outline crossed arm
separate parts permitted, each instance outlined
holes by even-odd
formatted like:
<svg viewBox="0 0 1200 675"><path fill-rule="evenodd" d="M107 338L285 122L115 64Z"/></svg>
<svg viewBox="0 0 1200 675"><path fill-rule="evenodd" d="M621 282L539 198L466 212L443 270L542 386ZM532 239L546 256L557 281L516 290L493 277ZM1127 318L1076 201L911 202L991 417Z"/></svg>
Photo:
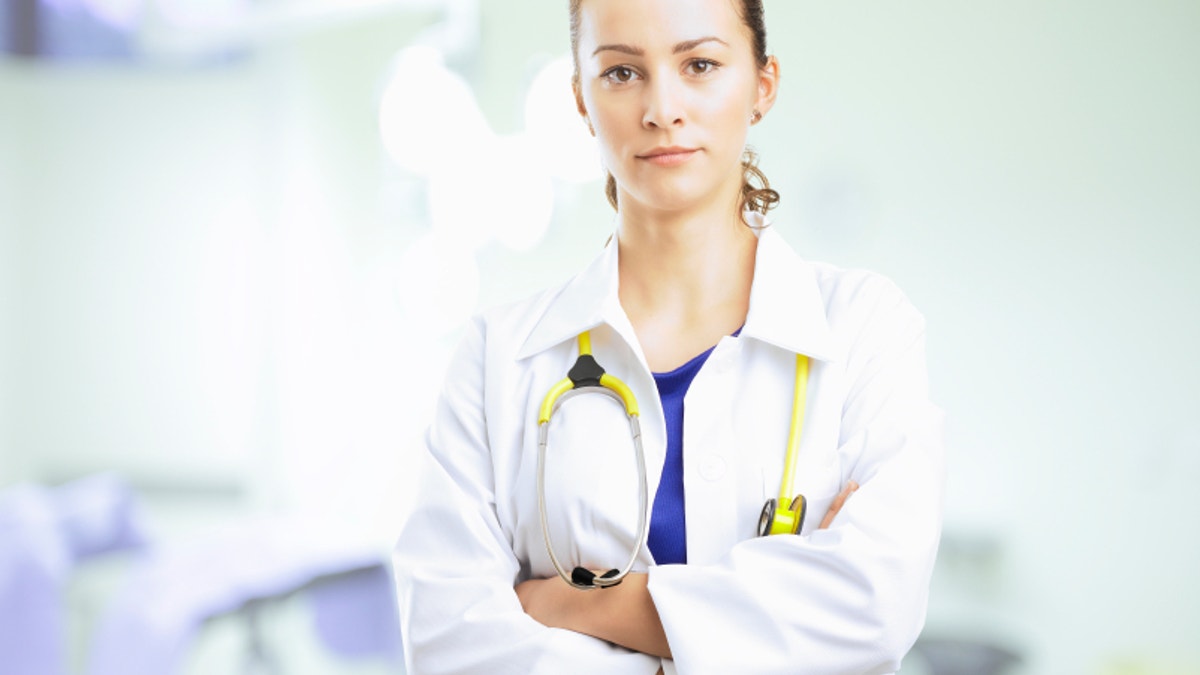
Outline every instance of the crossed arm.
<svg viewBox="0 0 1200 675"><path fill-rule="evenodd" d="M673 657L661 621L648 589L648 573L631 573L618 585L601 590L577 590L557 576L547 579L532 579L518 584L515 590L526 613L543 625L571 630L611 642L642 653L665 658ZM852 480L832 502L818 529L827 529L850 495L859 487Z"/></svg>

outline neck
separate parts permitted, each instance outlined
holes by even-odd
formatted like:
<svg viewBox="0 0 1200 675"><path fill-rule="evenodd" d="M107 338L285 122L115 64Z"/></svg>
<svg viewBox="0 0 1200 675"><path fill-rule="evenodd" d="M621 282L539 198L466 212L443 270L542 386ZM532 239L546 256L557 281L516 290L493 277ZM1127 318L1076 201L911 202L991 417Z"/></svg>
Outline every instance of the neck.
<svg viewBox="0 0 1200 675"><path fill-rule="evenodd" d="M652 366L668 367L684 361L743 325L748 310L750 289L753 277L757 238L734 210L725 209L684 212L658 212L633 206L621 209L618 232L619 260L619 296L622 306L642 341Z"/></svg>
<svg viewBox="0 0 1200 675"><path fill-rule="evenodd" d="M712 294L722 294L739 285L736 280L748 281L752 277L756 237L737 214L720 214L641 213L636 218L623 211L617 233L619 250L621 288L647 296L643 301L653 304L675 304L680 301L701 302L712 300Z"/></svg>

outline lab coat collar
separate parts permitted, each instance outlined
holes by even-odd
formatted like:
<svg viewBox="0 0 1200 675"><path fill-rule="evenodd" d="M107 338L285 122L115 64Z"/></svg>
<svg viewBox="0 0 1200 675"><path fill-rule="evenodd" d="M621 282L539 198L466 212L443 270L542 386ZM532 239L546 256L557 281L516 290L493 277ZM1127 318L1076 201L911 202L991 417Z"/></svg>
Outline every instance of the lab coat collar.
<svg viewBox="0 0 1200 675"><path fill-rule="evenodd" d="M759 236L748 316L740 334L744 338L753 338L821 361L837 361L841 359L841 351L831 332L825 313L825 305L813 266L799 257L761 214L746 212L747 220ZM618 300L618 248L615 237L591 263L551 299L518 353L518 358L523 359L541 352L605 323L632 335L632 328Z"/></svg>
<svg viewBox="0 0 1200 675"><path fill-rule="evenodd" d="M526 337L518 354L520 360L546 350L606 322L615 325L628 324L627 320L619 304L618 291L618 248L615 235L595 259L552 298L530 334Z"/></svg>
<svg viewBox="0 0 1200 675"><path fill-rule="evenodd" d="M819 361L836 362L842 359L842 347L834 338L827 319L825 301L818 283L815 266L798 256L780 234L765 221L761 220L764 228L760 230L747 319L741 335L758 339L794 353L803 354ZM762 219L761 214L747 214Z"/></svg>

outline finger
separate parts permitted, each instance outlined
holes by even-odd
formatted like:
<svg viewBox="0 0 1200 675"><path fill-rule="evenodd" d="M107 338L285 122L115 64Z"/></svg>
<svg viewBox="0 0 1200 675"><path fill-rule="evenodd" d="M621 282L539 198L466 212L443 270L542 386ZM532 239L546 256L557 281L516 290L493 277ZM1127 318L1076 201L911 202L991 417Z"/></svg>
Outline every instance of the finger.
<svg viewBox="0 0 1200 675"><path fill-rule="evenodd" d="M841 509L850 493L850 489L848 485L833 500L825 514L818 528L819 529L826 529L830 527L834 519Z"/></svg>
<svg viewBox="0 0 1200 675"><path fill-rule="evenodd" d="M858 484L853 481L849 481L846 486L834 499L826 513L818 529L827 529L831 526L832 522L843 506L847 498L859 488Z"/></svg>

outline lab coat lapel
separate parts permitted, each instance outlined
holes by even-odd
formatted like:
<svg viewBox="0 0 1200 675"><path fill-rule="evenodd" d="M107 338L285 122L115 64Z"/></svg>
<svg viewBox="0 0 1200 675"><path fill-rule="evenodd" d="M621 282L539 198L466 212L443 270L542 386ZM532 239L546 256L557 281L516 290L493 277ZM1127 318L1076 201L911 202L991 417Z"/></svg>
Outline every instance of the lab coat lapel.
<svg viewBox="0 0 1200 675"><path fill-rule="evenodd" d="M524 359L544 351L612 319L615 309L619 311L619 302L617 294L618 275L617 246L611 241L596 258L582 271L550 298L544 310L523 342L518 352L517 359Z"/></svg>
<svg viewBox="0 0 1200 675"><path fill-rule="evenodd" d="M833 336L826 315L826 308L813 266L801 258L774 229L768 227L760 232L748 314L742 336L755 338L795 353L804 354L814 359L824 361L839 361L842 357L842 349Z"/></svg>

